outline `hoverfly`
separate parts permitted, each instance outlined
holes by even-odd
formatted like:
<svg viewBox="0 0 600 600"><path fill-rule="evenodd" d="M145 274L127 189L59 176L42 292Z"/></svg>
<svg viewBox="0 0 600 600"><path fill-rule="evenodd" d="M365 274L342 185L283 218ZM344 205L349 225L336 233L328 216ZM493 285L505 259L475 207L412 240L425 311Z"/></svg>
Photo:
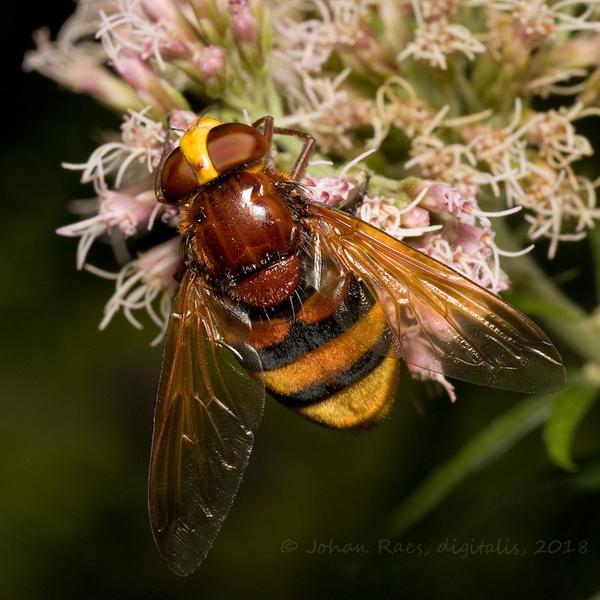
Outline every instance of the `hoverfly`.
<svg viewBox="0 0 600 600"><path fill-rule="evenodd" d="M174 572L184 576L195 570L206 556L236 495L263 412L265 391L311 420L335 428L360 428L379 422L388 412L399 383L399 360L457 379L493 387L525 392L554 391L564 385L565 373L561 357L544 333L522 313L460 274L349 214L308 200L300 182L316 142L304 131L276 128L268 115L250 126L202 117L190 126L160 166L156 184L158 200L178 207L185 262L168 327L155 414L149 481L150 524L160 552ZM299 136L305 145L289 175L273 168L270 151L274 134Z"/></svg>

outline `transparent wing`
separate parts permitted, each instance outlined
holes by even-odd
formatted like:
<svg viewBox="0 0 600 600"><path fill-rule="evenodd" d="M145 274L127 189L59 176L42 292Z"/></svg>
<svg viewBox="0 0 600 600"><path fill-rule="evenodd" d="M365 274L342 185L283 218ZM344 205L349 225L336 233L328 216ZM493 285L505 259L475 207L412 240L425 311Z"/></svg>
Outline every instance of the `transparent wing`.
<svg viewBox="0 0 600 600"><path fill-rule="evenodd" d="M254 433L260 423L264 406L264 388L248 376L239 361L242 357L223 342L219 330L222 321L227 319L229 329L234 321L242 331L248 324L231 314L225 315L221 304L193 272L188 271L180 284L168 328L155 414L149 480L149 508L152 531L161 554L176 574L187 575L197 568L208 552L233 502L252 449ZM253 359L252 349L243 347L245 364Z"/></svg>
<svg viewBox="0 0 600 600"><path fill-rule="evenodd" d="M366 223L323 205L311 204L309 225L325 252L334 256L343 267L360 278L377 298L384 311L402 357L409 364L454 378L487 386L526 392L554 391L565 384L565 372L561 357L548 338L531 320L498 297L451 269Z"/></svg>

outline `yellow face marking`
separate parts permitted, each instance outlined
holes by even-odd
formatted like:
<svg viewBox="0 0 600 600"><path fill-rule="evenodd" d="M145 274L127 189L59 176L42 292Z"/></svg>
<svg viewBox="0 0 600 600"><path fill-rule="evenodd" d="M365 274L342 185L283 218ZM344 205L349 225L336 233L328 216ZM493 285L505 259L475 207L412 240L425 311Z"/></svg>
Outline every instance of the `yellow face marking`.
<svg viewBox="0 0 600 600"><path fill-rule="evenodd" d="M216 178L219 174L213 165L207 150L207 137L210 130L223 123L213 118L203 117L198 120L185 132L180 141L180 147L199 184L202 185L211 181Z"/></svg>

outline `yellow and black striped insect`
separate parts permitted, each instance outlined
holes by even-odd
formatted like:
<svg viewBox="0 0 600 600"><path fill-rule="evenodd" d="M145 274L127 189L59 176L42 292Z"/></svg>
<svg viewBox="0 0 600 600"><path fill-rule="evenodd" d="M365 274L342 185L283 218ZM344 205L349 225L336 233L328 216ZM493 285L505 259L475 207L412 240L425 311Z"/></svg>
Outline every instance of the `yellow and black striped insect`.
<svg viewBox="0 0 600 600"><path fill-rule="evenodd" d="M462 380L504 389L531 392L555 390L564 384L565 372L560 356L545 334L523 314L465 277L347 213L310 202L299 183L315 145L312 137L301 131L275 128L269 116L251 126L203 117L193 124L163 162L157 180L158 199L179 207L181 218L179 229L187 258L169 323L156 409L149 483L149 504L152 530L161 553L176 574L189 575L205 558L235 497L263 411L265 391L311 420L335 428L361 428L380 421L387 413L400 383L399 361ZM274 169L269 157L273 134L294 135L304 139L304 147L290 175Z"/></svg>

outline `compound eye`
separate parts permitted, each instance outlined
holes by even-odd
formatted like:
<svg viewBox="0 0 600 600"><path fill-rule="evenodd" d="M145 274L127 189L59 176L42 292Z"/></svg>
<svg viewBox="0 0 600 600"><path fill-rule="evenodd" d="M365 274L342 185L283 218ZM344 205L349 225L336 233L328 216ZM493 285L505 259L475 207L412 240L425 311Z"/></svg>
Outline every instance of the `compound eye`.
<svg viewBox="0 0 600 600"><path fill-rule="evenodd" d="M207 137L207 150L211 161L217 172L222 173L237 166L262 158L267 154L269 146L265 137L255 128L244 124L234 123L228 123L217 126L210 130Z"/></svg>
<svg viewBox="0 0 600 600"><path fill-rule="evenodd" d="M176 204L198 187L198 183L194 174L183 154L180 148L175 148L168 157L164 163L160 177L160 188L166 204Z"/></svg>

